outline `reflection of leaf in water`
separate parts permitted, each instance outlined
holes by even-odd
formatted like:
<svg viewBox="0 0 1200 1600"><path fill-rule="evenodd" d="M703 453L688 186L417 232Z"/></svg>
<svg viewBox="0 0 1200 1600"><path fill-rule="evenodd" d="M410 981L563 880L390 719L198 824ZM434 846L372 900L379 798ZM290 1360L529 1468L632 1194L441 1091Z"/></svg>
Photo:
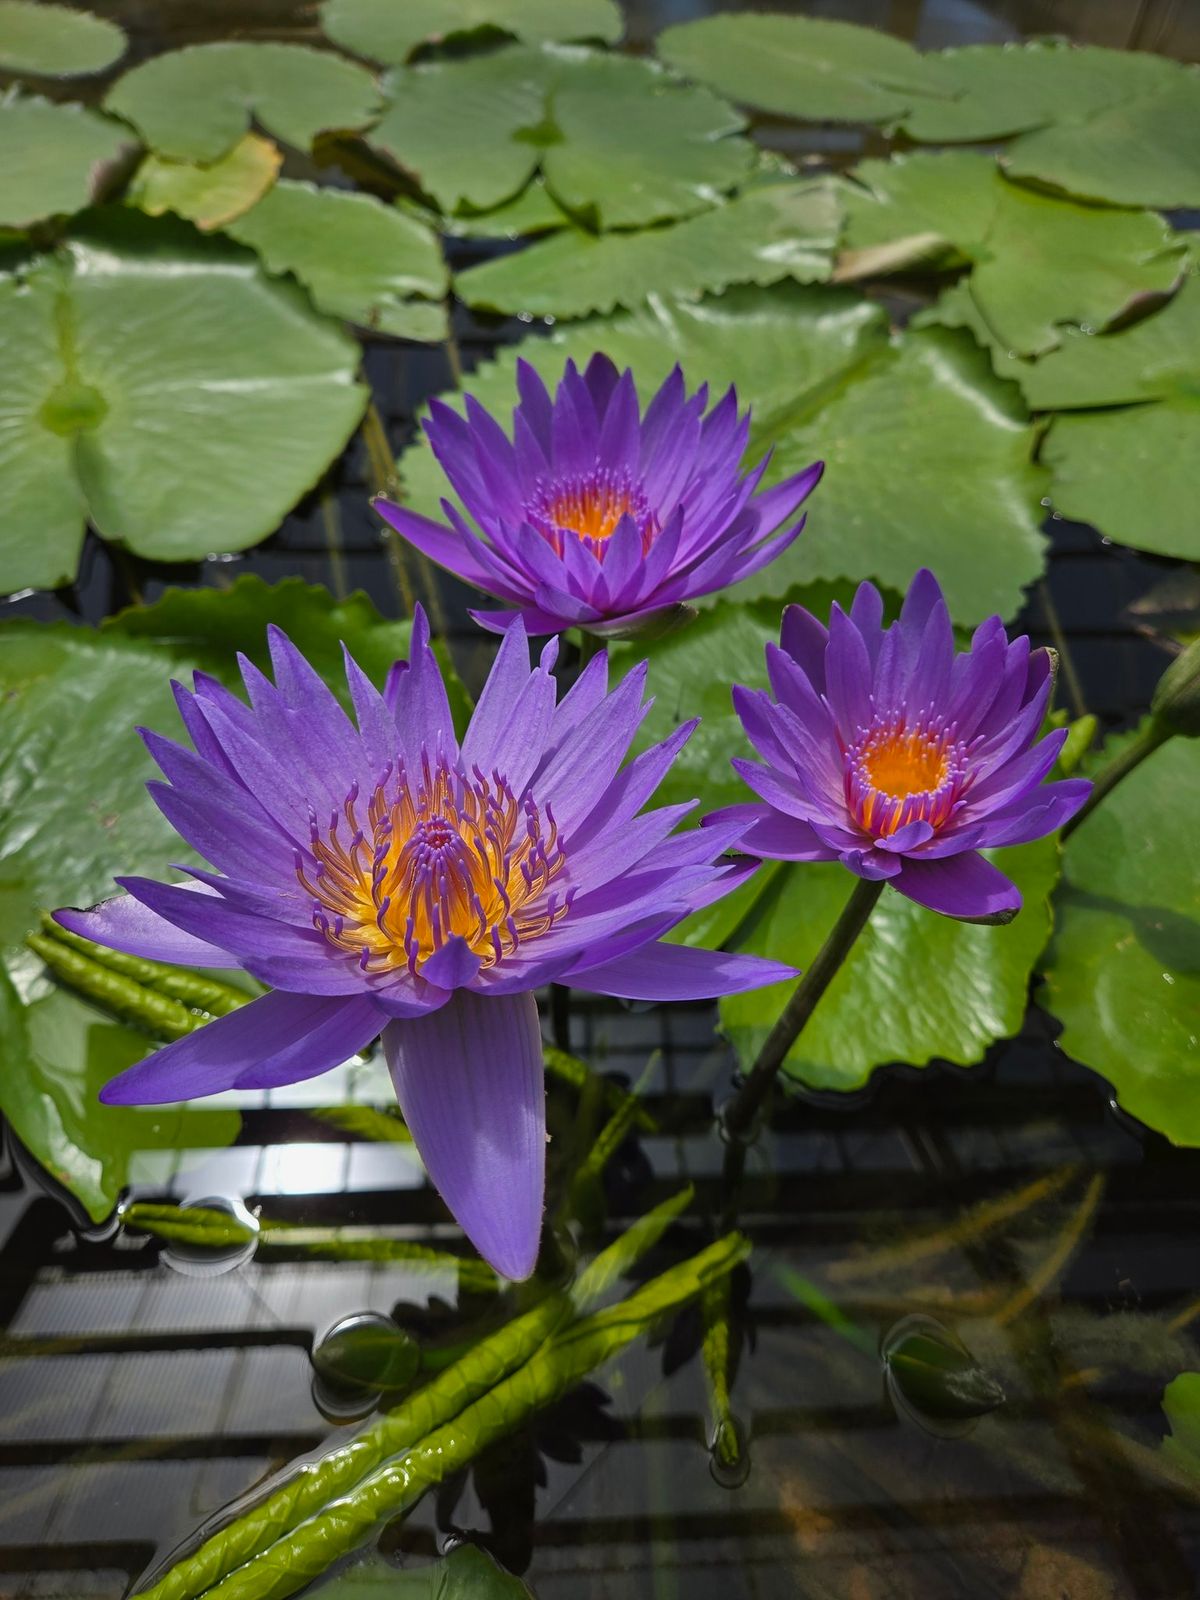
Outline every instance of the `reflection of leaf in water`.
<svg viewBox="0 0 1200 1600"><path fill-rule="evenodd" d="M532 1593L520 1580L500 1568L484 1551L467 1543L427 1566L407 1570L395 1567L373 1552L329 1581L315 1586L312 1592L328 1600L520 1600Z"/></svg>

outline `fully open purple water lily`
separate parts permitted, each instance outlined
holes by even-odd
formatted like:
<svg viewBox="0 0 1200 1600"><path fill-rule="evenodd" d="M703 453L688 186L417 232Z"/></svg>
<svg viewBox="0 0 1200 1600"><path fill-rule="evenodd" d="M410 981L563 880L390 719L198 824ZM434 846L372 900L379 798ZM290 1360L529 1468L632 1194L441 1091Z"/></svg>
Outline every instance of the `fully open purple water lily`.
<svg viewBox="0 0 1200 1600"><path fill-rule="evenodd" d="M798 605L784 611L780 647L766 646L772 695L738 686L733 699L747 735L766 765L735 758L733 765L762 802L730 807L705 820L715 826L744 825L742 848L760 857L806 861L838 860L861 878L888 881L903 894L934 911L965 920L1006 921L1021 907L1021 893L979 850L1031 841L1058 829L1083 805L1092 785L1082 779L1043 784L1067 736L1065 728L1038 740L1052 686L1052 657L1021 636L1010 643L999 617L979 626L967 651L958 653L941 591L931 572L921 570L913 580L897 623L884 629L881 595L869 582L860 586L848 615L834 604L828 629Z"/></svg>
<svg viewBox="0 0 1200 1600"><path fill-rule="evenodd" d="M509 610L472 612L481 625L501 631L519 614L531 634L552 633L574 626L605 636L627 635L672 615L693 598L716 591L757 571L786 549L800 533L804 520L790 521L822 474L820 462L758 494L768 457L745 475L739 470L749 434L749 412L741 417L733 388L705 415L707 388L688 397L680 368L674 369L641 415L633 375L597 353L582 376L569 360L553 401L533 367L519 361L512 436L469 394L464 418L446 404L434 400L425 427L431 446L479 535L449 500L441 501L449 528L385 499L375 502L387 522L434 561L507 604Z"/></svg>
<svg viewBox="0 0 1200 1600"><path fill-rule="evenodd" d="M560 702L552 674L555 640L532 671L522 624L507 632L461 747L423 614L417 611L409 662L396 664L381 695L346 654L355 722L282 632L270 631L274 683L243 660L249 705L205 674L175 695L193 750L146 731L143 737L168 781L149 785L162 813L216 871L194 870L187 884L118 878L126 893L91 910L56 912L62 926L113 948L168 962L244 969L273 989L245 1007L161 1049L108 1083L101 1098L116 1105L177 1101L233 1088L266 1088L314 1076L344 1061L380 1033L399 1101L431 1178L480 1253L509 1278L525 1277L535 1265L543 1204L545 1149L543 1051L533 990L553 979L606 995L653 1000L720 996L791 975L776 964L657 942L681 918L742 882L756 864L720 860L742 831L740 822L673 835L688 805L642 811L694 724L622 765L643 715L644 665L608 693L606 660L597 655Z"/></svg>

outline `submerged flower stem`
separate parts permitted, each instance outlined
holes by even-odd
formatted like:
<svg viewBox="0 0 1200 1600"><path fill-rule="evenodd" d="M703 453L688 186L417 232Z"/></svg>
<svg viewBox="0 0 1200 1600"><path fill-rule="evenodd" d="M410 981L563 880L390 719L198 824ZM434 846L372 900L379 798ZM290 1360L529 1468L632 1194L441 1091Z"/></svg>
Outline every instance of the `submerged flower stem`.
<svg viewBox="0 0 1200 1600"><path fill-rule="evenodd" d="M1150 721L1122 751L1097 774L1090 794L1084 805L1063 827L1060 838L1065 841L1123 779L1172 736L1171 731L1156 721Z"/></svg>
<svg viewBox="0 0 1200 1600"><path fill-rule="evenodd" d="M865 925L883 889L883 881L859 879L842 912L810 967L802 976L764 1044L752 1068L723 1115L724 1130L735 1139L744 1139L782 1064Z"/></svg>
<svg viewBox="0 0 1200 1600"><path fill-rule="evenodd" d="M579 660L579 670L581 673L594 656L606 647L602 639L585 629L580 629Z"/></svg>

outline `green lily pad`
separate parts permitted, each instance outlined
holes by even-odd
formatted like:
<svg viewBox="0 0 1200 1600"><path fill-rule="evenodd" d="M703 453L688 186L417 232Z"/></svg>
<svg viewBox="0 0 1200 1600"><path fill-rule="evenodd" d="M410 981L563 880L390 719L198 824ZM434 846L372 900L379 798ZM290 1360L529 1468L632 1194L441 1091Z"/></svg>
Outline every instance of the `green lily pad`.
<svg viewBox="0 0 1200 1600"><path fill-rule="evenodd" d="M581 229L565 230L520 252L496 258L466 270L456 278L456 293L468 304L498 311L572 318L640 304L652 293L691 296L750 281L765 286L787 277L806 283L828 278L841 215L834 191L826 184L785 182L754 188L723 206L669 226L630 233L593 234Z"/></svg>
<svg viewBox="0 0 1200 1600"><path fill-rule="evenodd" d="M156 152L176 161L215 163L249 130L252 117L267 133L298 149L307 150L318 132L361 128L377 113L379 102L375 81L366 69L332 54L290 44L225 42L191 46L151 58L124 75L107 95L105 107L133 124Z"/></svg>
<svg viewBox="0 0 1200 1600"><path fill-rule="evenodd" d="M68 7L31 0L0 0L0 70L37 76L68 77L89 75L105 70L124 54L127 44L125 33L113 22Z"/></svg>
<svg viewBox="0 0 1200 1600"><path fill-rule="evenodd" d="M436 343L446 336L446 313L440 301L448 287L448 273L436 235L418 220L370 196L283 179L261 201L226 229L231 236L254 249L272 274L290 272L306 286L319 309L377 331Z"/></svg>
<svg viewBox="0 0 1200 1600"><path fill-rule="evenodd" d="M446 212L487 210L515 196L540 167L551 195L560 205L603 227L639 226L704 210L747 175L755 160L753 145L738 135L743 119L708 91L677 84L651 62L571 48L514 46L482 56L395 69L384 80L389 106L369 137L370 143L412 174Z"/></svg>
<svg viewBox="0 0 1200 1600"><path fill-rule="evenodd" d="M1005 138L1062 121L1078 125L1110 106L1166 86L1182 69L1175 63L1150 54L1067 44L1061 41L1037 40L1020 44L976 45L929 54L923 60L946 97L922 101L903 119L904 132L915 141L939 143L972 142Z"/></svg>
<svg viewBox="0 0 1200 1600"><path fill-rule="evenodd" d="M484 212L443 215L411 202L407 209L421 221L435 219L439 232L457 238L517 239L529 235L542 234L568 226L571 220L549 193L543 178L536 176L511 200ZM403 208L405 203L402 197L397 203Z"/></svg>
<svg viewBox="0 0 1200 1600"><path fill-rule="evenodd" d="M680 73L707 84L738 101L776 113L808 121L892 122L928 97L948 94L925 58L906 43L874 29L809 17L732 12L669 28L658 39L659 56Z"/></svg>
<svg viewBox="0 0 1200 1600"><path fill-rule="evenodd" d="M479 1547L464 1543L434 1563L422 1567L401 1569L391 1565L374 1552L357 1563L314 1585L311 1592L325 1600L531 1600L531 1591L519 1579L504 1571Z"/></svg>
<svg viewBox="0 0 1200 1600"><path fill-rule="evenodd" d="M74 1196L94 1223L109 1217L129 1179L132 1158L147 1151L224 1148L236 1139L242 1123L238 1111L203 1109L192 1105L131 1108L101 1105L97 1097L104 1083L158 1047L147 1037L119 1024L73 994L57 989L44 993L36 982L28 1005L23 1005L8 973L0 963L0 1042L6 1067L0 1087L0 1108L15 1135L52 1177Z"/></svg>
<svg viewBox="0 0 1200 1600"><path fill-rule="evenodd" d="M423 43L439 43L457 36L482 31L499 31L531 43L591 40L615 43L623 34L623 15L613 0L406 0L399 6L392 0L327 0L321 8L321 24L328 37L343 48L365 58L387 65L403 65Z"/></svg>
<svg viewBox="0 0 1200 1600"><path fill-rule="evenodd" d="M1058 846L1054 839L989 853L991 860L1022 889L1025 909L1006 927L974 926L939 916L886 889L866 928L785 1061L783 1073L812 1089L848 1091L863 1087L876 1067L897 1061L920 1067L940 1059L964 1066L978 1064L994 1042L1017 1033L1025 1016L1030 976L1052 928L1049 899L1058 875ZM807 968L845 905L855 880L841 865L789 863L776 874L730 947ZM745 1068L754 1060L794 986L783 983L721 1002L721 1025Z"/></svg>
<svg viewBox="0 0 1200 1600"><path fill-rule="evenodd" d="M121 872L166 877L169 863L190 856L144 789L155 769L133 728L140 724L179 738L181 730L168 680L200 667L234 684L239 649L266 667L266 625L277 622L336 689L342 683L341 640L378 685L393 660L407 652L410 624L383 620L362 594L337 603L327 591L292 579L273 587L247 575L225 591L169 591L159 603L118 614L99 630L19 621L0 625L0 929L0 1048L8 1069L0 1075L0 1107L33 1154L71 1190L98 1221L109 1212L126 1180L129 1154L138 1150L223 1145L237 1135L237 1115L100 1107L94 1096L101 1083L149 1051L151 1042L69 992L51 986L39 962L21 943L42 910L65 904L87 905L113 892L112 878ZM448 673L452 696L461 701L462 690ZM103 758L80 761L85 746Z"/></svg>
<svg viewBox="0 0 1200 1600"><path fill-rule="evenodd" d="M1170 293L1185 267L1184 245L1163 220L1149 212L1101 209L1046 195L1005 179L990 157L967 152L946 152L864 162L854 173L863 188L846 193L846 245L852 254L911 237L939 236L975 265L967 284L970 294L1001 347L1020 355L1041 355L1059 345L1063 323L1089 329L1106 328L1143 297Z"/></svg>
<svg viewBox="0 0 1200 1600"><path fill-rule="evenodd" d="M1194 824L1194 800L1200 778L1200 744L1177 738L1159 748L1109 794L1066 844L1056 931L1039 1000L1064 1026L1059 1043L1066 1053L1108 1079L1125 1111L1182 1146L1200 1146L1200 845ZM1105 746L1104 761L1121 748L1121 739Z"/></svg>
<svg viewBox="0 0 1200 1600"><path fill-rule="evenodd" d="M969 925L942 918L888 890L788 1059L785 1071L814 1089L859 1089L878 1065L900 1060L920 1066L938 1058L974 1065L995 1040L1017 1032L1026 1010L1029 976L1051 930L1049 899L1058 873L1058 845L1051 840L994 853L997 864L1019 884L1025 897L1024 911L1006 928ZM689 629L647 646L621 646L617 662L649 656L654 707L640 736L648 743L691 715L704 718L662 787L664 800L699 798L701 812L753 798L729 765L731 755L750 752L729 701L729 685L767 686L763 645L778 636L782 604L795 600L826 620L831 602L849 600L850 586L820 586L751 607L722 600ZM768 864L752 881L758 892L746 895L737 923L683 931L688 942L717 942L807 968L842 908L856 880L839 864ZM793 986L787 983L725 1000L721 1007L722 1026L746 1066L755 1056ZM885 597L893 612L899 597Z"/></svg>
<svg viewBox="0 0 1200 1600"><path fill-rule="evenodd" d="M1195 462L1200 451L1200 396L1182 395L1158 403L1056 417L1042 444L1041 457L1052 473L1051 500L1060 515L1096 526L1106 537L1135 548L1189 560L1200 560L1200 529L1196 517Z"/></svg>
<svg viewBox="0 0 1200 1600"><path fill-rule="evenodd" d="M769 482L820 458L830 463L826 476L812 500L806 530L786 554L732 592L744 600L778 595L792 585L822 579L875 577L901 590L926 563L938 571L955 621L971 625L993 612L1011 616L1021 605L1022 589L1042 571L1044 544L1039 528L1046 475L1029 461L1034 436L1016 389L995 379L986 357L966 339L937 330L889 339L880 309L850 294L781 284L769 290L740 289L695 303L656 298L640 313L586 321L550 338L527 341L471 375L467 387L487 407L503 416L514 402L516 356L524 356L550 381L560 375L567 356L583 363L597 349L633 369L645 400L677 360L693 386L706 381L716 394L732 382L754 413L750 456L774 446ZM436 518L446 482L426 446L419 442L401 457L401 474L415 508Z"/></svg>
<svg viewBox="0 0 1200 1600"><path fill-rule="evenodd" d="M0 487L8 512L0 527L0 590L60 584L74 575L86 515L100 533L161 560L198 558L213 550L240 550L267 536L343 447L362 413L366 393L356 381L359 347L338 328L316 314L300 292L265 278L253 255L228 242L202 238L184 225L123 209L91 217L54 255L34 261L19 277L0 277L0 323L10 357L0 409L8 414L0 440Z"/></svg>
<svg viewBox="0 0 1200 1600"><path fill-rule="evenodd" d="M135 143L128 129L77 104L53 104L38 98L0 97L0 227L23 229L42 219L76 212L95 200L110 167Z"/></svg>
<svg viewBox="0 0 1200 1600"><path fill-rule="evenodd" d="M126 199L151 216L159 216L168 211L193 222L204 232L226 226L258 203L275 182L282 162L282 154L273 142L253 133L246 135L216 162L208 166L172 161L150 152L145 158L130 185Z"/></svg>
<svg viewBox="0 0 1200 1600"><path fill-rule="evenodd" d="M1171 1430L1170 1435L1162 1441L1162 1451L1174 1463L1200 1479L1200 1372L1185 1372L1174 1378L1164 1391L1162 1406Z"/></svg>

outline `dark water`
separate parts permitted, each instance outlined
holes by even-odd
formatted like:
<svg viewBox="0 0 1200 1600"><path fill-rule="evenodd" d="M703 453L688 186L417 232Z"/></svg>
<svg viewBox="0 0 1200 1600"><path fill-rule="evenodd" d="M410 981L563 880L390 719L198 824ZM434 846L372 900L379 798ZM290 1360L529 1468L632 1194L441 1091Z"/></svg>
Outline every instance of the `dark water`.
<svg viewBox="0 0 1200 1600"><path fill-rule="evenodd" d="M818 1600L933 1600L1001 1596L1022 1600L1183 1600L1200 1593L1200 1513L1162 1477L1163 1386L1200 1362L1200 1158L1139 1132L1111 1109L1103 1083L1056 1051L1050 1023L1032 1011L1021 1034L968 1074L944 1066L879 1074L871 1096L839 1104L790 1101L750 1158L741 1216L757 1247L734 1295L743 1353L732 1404L749 1438L750 1475L737 1487L709 1468L710 1413L695 1313L631 1348L618 1364L381 1534L380 1548L405 1565L433 1556L456 1533L479 1537L546 1600ZM357 1312L391 1313L419 1331L439 1323L427 1302L454 1287L399 1266L316 1260L277 1249L218 1273L142 1237L80 1237L62 1204L32 1183L10 1148L0 1183L0 1598L112 1600L214 1511L332 1433L337 1397L314 1386L311 1351L337 1322ZM436 1244L453 1232L404 1147L352 1137L312 1114L343 1096L327 1077L259 1097L233 1149L141 1161L136 1192L154 1198L234 1197L280 1220L365 1226ZM698 1202L652 1258L657 1267L701 1246L720 1209L721 1147L710 1132L711 1099L726 1094L732 1065L705 1006L626 1010L579 996L568 1020L572 1050L628 1081L661 1049L647 1098L661 1132L628 1140L609 1174L607 1236L690 1180ZM9 613L92 620L172 582L220 585L241 571L366 589L386 613L398 614L397 588L368 505L364 462L355 446L334 473L341 546L333 557L316 496L271 541L242 557L174 570L119 562L94 542L72 592L16 600ZM1164 660L1129 612L1171 567L1104 544L1092 530L1053 520L1051 572L1021 622L1043 644L1062 626L1087 705L1116 726L1144 707ZM796 8L891 28L930 46L1048 31L1191 56L1199 50L1194 4L878 2ZM973 1426L919 1414L886 1387L877 1344L914 1312L951 1327L1006 1396ZM232 33L302 39L313 27L313 9L282 3L178 7L119 0L102 8L129 27L141 52ZM368 348L366 369L395 446L409 437L416 405L451 380L445 352L379 341ZM791 154L853 159L858 135L763 124L762 137ZM476 679L488 657L450 581L444 591L459 670ZM466 368L524 329L459 315L456 332ZM634 43L701 8L665 0L634 8ZM553 1087L550 1119L568 1141L575 1099ZM796 1275L839 1309L841 1327L813 1295L797 1298Z"/></svg>

